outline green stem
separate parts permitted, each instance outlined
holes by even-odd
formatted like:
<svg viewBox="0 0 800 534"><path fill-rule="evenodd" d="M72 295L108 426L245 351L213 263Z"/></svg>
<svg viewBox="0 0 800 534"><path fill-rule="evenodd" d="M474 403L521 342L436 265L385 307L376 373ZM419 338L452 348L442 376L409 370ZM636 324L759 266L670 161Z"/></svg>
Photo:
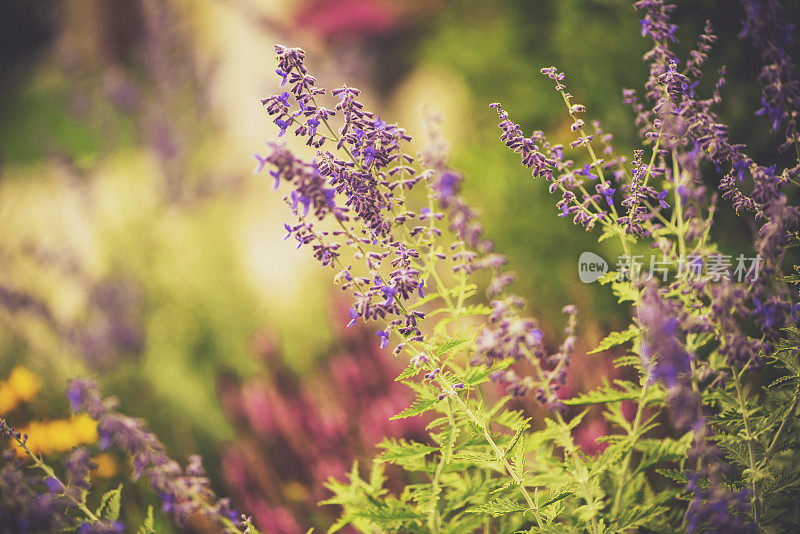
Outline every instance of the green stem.
<svg viewBox="0 0 800 534"><path fill-rule="evenodd" d="M439 491L440 493L439 480L445 463L442 455L440 459L432 481L432 487L435 498L435 501L430 514L429 521L429 527L434 534L438 534L440 523L440 519L438 509ZM449 424L451 428L455 428L455 422L452 415L452 406L449 398L446 398L447 404L447 409L446 411Z"/></svg>
<svg viewBox="0 0 800 534"><path fill-rule="evenodd" d="M756 470L757 466L755 458L754 442L755 438L752 434L747 413L748 409L744 396L740 375L739 371L734 371L734 381L740 410L742 414L747 443L749 468L753 477L752 486L753 498L752 498L755 527L758 528L760 520L760 485L756 479Z"/></svg>
<svg viewBox="0 0 800 534"><path fill-rule="evenodd" d="M777 449L781 439L788 428L790 427L794 420L796 411L800 402L800 377L796 377L798 382L795 391L793 401L787 413L783 419L779 428L769 446L765 454L764 460L762 462L762 466L770 459Z"/></svg>
<svg viewBox="0 0 800 534"><path fill-rule="evenodd" d="M13 439L34 462L34 466L44 472L46 476L57 480L61 486L66 489L66 485L58 478L52 468L48 465L37 455L30 450L25 442L15 437ZM85 504L82 500L78 500L71 492L66 491L62 494L70 499L92 523L97 523L101 521Z"/></svg>
<svg viewBox="0 0 800 534"><path fill-rule="evenodd" d="M583 491L584 495L583 496L584 499L590 507L594 505L595 499L592 497L586 480L579 480L579 485ZM565 451L573 460L575 462L581 461L577 452L573 446L565 447ZM593 516L590 522L590 531L594 534L598 534L600 533L596 518ZM561 426L566 424L561 414L558 410L554 410L556 420Z"/></svg>
<svg viewBox="0 0 800 534"><path fill-rule="evenodd" d="M645 378L637 403L637 408L631 428L629 433L630 447L623 461L622 473L615 495L611 512L612 518L618 512L622 494L623 487L627 484L628 476L633 450L638 437L638 431L644 409L647 389L647 383Z"/></svg>

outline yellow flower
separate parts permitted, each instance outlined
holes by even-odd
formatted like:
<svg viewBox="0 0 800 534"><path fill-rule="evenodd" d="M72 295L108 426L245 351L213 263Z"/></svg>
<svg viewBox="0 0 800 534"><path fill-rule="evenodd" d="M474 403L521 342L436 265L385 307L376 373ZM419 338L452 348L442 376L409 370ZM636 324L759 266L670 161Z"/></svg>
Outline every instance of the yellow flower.
<svg viewBox="0 0 800 534"><path fill-rule="evenodd" d="M12 371L6 381L0 381L0 414L6 413L16 408L20 403L34 398L41 388L41 380L29 370L23 366L16 366Z"/></svg>
<svg viewBox="0 0 800 534"><path fill-rule="evenodd" d="M19 404L19 400L12 388L11 388L4 382L0 382L0 415L4 414L14 409Z"/></svg>
<svg viewBox="0 0 800 534"><path fill-rule="evenodd" d="M97 467L93 470L92 474L100 478L110 478L118 473L118 465L116 459L110 454L104 453L96 456L91 460Z"/></svg>
<svg viewBox="0 0 800 534"><path fill-rule="evenodd" d="M97 428L97 422L85 413L82 413L77 415L73 415L71 419L77 441L82 444L92 444L98 441Z"/></svg>
<svg viewBox="0 0 800 534"><path fill-rule="evenodd" d="M20 401L26 401L34 398L41 388L41 381L38 376L34 375L30 370L23 366L16 366L12 371L8 379L8 385L12 390Z"/></svg>
<svg viewBox="0 0 800 534"><path fill-rule="evenodd" d="M27 447L34 453L41 454L61 453L66 452L77 446L96 443L98 439L96 428L97 423L86 414L79 414L66 419L57 419L49 421L33 421L25 428L21 428L20 432L28 435ZM22 449L18 447L18 453L24 455Z"/></svg>

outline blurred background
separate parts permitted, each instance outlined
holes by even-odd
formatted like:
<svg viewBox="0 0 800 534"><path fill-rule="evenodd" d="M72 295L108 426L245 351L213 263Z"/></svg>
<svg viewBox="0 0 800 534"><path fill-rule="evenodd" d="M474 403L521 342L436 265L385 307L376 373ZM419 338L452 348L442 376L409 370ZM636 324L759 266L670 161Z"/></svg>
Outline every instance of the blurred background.
<svg viewBox="0 0 800 534"><path fill-rule="evenodd" d="M630 2L619 0L3 0L0 19L0 414L29 433L35 449L54 458L78 444L97 441L91 419L70 415L63 393L68 379L79 374L98 378L105 393L117 396L125 413L145 418L179 462L200 452L218 493L229 495L267 531L291 533L328 525L337 510L314 507L326 495L322 481L345 474L354 459L367 462L382 435L423 438L424 421L387 422L410 399L405 389L392 381L401 362L378 350L370 329L343 329L348 303L310 256L283 239L286 209L264 176L253 176L253 155L278 134L259 101L278 90L272 44L303 47L321 87L356 86L370 108L422 138L420 106L441 114L453 165L465 172L465 196L480 208L489 235L520 277L516 287L556 345L563 326L559 311L568 302L579 306L582 349L589 350L610 330L623 327L623 310L601 287L581 284L576 273L579 253L589 249L614 262L619 251L556 216L555 201L501 144L490 103L499 100L526 132L542 128L554 142L570 141L568 118L541 67L555 65L568 74L567 87L628 155L638 144L631 113L621 102L620 87L641 87L648 70L639 58L648 49ZM729 74L722 114L731 126L732 138L749 145L757 160L776 146L766 118L752 115L759 103L758 58L748 43L737 41L742 9L707 0L682 3L675 17L681 26L677 49L684 58L709 17L723 42L712 54L701 91L713 84L717 68L726 63ZM602 374L614 374L607 357L577 357L568 392L591 388ZM97 450L96 484L113 488L130 473L126 458ZM740 237L752 231L724 209L717 218L726 229L717 236L729 254L743 252ZM129 488L124 513L135 520L153 499L142 482ZM589 417L580 430L586 450L597 450L593 438L605 431L601 419ZM158 532L175 531L169 520L161 518Z"/></svg>

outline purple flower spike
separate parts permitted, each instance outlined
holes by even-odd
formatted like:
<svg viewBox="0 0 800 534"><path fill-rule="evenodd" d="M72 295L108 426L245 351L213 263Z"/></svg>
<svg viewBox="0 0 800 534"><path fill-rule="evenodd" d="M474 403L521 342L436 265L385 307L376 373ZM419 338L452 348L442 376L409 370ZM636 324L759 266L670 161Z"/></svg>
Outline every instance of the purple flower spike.
<svg viewBox="0 0 800 534"><path fill-rule="evenodd" d="M297 211L298 205L303 205L303 217L307 216L310 208L310 199L294 190L291 195L293 202L292 209Z"/></svg>
<svg viewBox="0 0 800 534"><path fill-rule="evenodd" d="M349 315L351 320L348 322L347 326L348 328L353 326L357 322L356 321L359 316L357 312L354 308L349 308Z"/></svg>
<svg viewBox="0 0 800 534"><path fill-rule="evenodd" d="M269 171L269 173L274 179L273 190L277 190L280 184L280 171L276 170L272 170L274 171Z"/></svg>
<svg viewBox="0 0 800 534"><path fill-rule="evenodd" d="M382 286L381 290L386 298L386 301L384 302L384 306L389 306L393 302L394 296L397 292L396 288L389 286Z"/></svg>
<svg viewBox="0 0 800 534"><path fill-rule="evenodd" d="M585 164L583 168L583 169L576 171L576 173L589 179L594 180L598 178L598 176L591 173L591 167L589 164Z"/></svg>
<svg viewBox="0 0 800 534"><path fill-rule="evenodd" d="M666 197L669 191L665 189L657 194L657 199L661 207L665 209L669 207L669 206L665 200Z"/></svg>
<svg viewBox="0 0 800 534"><path fill-rule="evenodd" d="M287 107L291 107L288 99L289 97L289 93L287 92L283 92L277 99L278 102Z"/></svg>
<svg viewBox="0 0 800 534"><path fill-rule="evenodd" d="M289 120L276 119L274 122L280 129L278 136L278 137L282 137L286 132L287 128L292 124Z"/></svg>
<svg viewBox="0 0 800 534"><path fill-rule="evenodd" d="M63 491L64 487L62 483L57 479L53 477L47 477L45 481L46 486L49 492L54 495L59 493Z"/></svg>
<svg viewBox="0 0 800 534"><path fill-rule="evenodd" d="M257 165L255 171L254 169L254 174L258 174L261 173L264 167L268 160L265 158L255 153L254 157L257 161Z"/></svg>
<svg viewBox="0 0 800 534"><path fill-rule="evenodd" d="M278 74L282 79L281 84L280 82L280 87L284 87L286 85L287 81L288 73L283 71L280 69L276 69L276 74ZM284 93L282 94L286 94L288 93Z"/></svg>
<svg viewBox="0 0 800 534"><path fill-rule="evenodd" d="M381 341L380 342L380 348L385 348L388 344L389 338L389 334L390 336L389 330L380 330L382 331L378 331L376 335L378 336Z"/></svg>
<svg viewBox="0 0 800 534"><path fill-rule="evenodd" d="M317 129L320 124L320 121L316 119L312 118L307 120L307 123L309 127L309 135L312 137L316 135L317 135Z"/></svg>
<svg viewBox="0 0 800 534"><path fill-rule="evenodd" d="M603 189L603 194L609 206L613 206L613 196L616 190L615 188L607 187Z"/></svg>

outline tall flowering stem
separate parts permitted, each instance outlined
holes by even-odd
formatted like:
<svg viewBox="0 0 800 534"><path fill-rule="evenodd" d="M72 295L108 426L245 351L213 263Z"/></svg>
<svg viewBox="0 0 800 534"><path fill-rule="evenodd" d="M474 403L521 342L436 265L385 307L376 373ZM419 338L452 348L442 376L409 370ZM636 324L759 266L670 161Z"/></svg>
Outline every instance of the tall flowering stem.
<svg viewBox="0 0 800 534"><path fill-rule="evenodd" d="M242 533L236 522L240 515L233 510L228 499L218 499L212 490L206 477L199 456L192 456L185 471L175 461L168 457L161 442L146 427L143 422L124 415L115 410L116 403L114 399L102 399L94 381L86 379L75 379L70 384L67 396L74 411L84 411L98 422L98 432L101 448L108 448L112 443L131 455L134 480L145 475L162 502L163 511L172 514L179 525L184 525L195 513L204 516L225 532Z"/></svg>

